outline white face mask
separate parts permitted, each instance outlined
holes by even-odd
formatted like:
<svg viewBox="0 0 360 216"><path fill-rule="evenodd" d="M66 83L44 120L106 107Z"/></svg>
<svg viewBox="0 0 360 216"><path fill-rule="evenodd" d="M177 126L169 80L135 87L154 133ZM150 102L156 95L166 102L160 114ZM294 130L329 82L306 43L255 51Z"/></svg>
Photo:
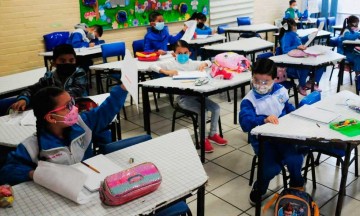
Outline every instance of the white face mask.
<svg viewBox="0 0 360 216"><path fill-rule="evenodd" d="M91 40L95 39L95 34L90 32L88 32L86 36L87 36L87 38Z"/></svg>
<svg viewBox="0 0 360 216"><path fill-rule="evenodd" d="M265 85L252 83L252 86L255 92L257 92L259 94L264 95L270 92L272 89L274 82L273 82L269 85Z"/></svg>
<svg viewBox="0 0 360 216"><path fill-rule="evenodd" d="M295 10L297 10L299 8L296 6L291 7Z"/></svg>

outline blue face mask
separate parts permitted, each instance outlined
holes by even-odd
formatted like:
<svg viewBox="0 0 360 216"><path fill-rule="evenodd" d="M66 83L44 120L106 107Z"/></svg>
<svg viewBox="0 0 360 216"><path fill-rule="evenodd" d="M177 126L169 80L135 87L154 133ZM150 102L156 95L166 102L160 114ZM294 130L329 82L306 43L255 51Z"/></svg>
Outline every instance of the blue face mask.
<svg viewBox="0 0 360 216"><path fill-rule="evenodd" d="M155 29L159 31L163 30L165 25L164 22L157 22L154 27Z"/></svg>
<svg viewBox="0 0 360 216"><path fill-rule="evenodd" d="M188 62L189 58L189 55L187 54L177 54L177 61L181 64L186 64L184 63Z"/></svg>

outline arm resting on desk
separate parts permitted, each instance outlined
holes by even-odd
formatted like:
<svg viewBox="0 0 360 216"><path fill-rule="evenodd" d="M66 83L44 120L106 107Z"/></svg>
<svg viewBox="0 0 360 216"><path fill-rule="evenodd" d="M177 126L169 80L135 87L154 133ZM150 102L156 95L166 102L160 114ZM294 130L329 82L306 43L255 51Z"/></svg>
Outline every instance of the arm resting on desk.
<svg viewBox="0 0 360 216"><path fill-rule="evenodd" d="M241 127L244 132L249 132L254 128L257 126L264 124L264 121L267 116L263 115L257 115L254 107L250 101L246 99L243 99L240 106L239 121Z"/></svg>
<svg viewBox="0 0 360 216"><path fill-rule="evenodd" d="M67 43L71 45L75 48L89 47L89 42L84 41L83 38L82 34L75 32L73 32L70 36L67 42Z"/></svg>

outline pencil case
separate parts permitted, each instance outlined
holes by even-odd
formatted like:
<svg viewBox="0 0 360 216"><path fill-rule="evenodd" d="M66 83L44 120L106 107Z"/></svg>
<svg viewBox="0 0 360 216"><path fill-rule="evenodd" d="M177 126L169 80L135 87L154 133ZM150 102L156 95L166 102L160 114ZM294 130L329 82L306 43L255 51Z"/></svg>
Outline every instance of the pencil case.
<svg viewBox="0 0 360 216"><path fill-rule="evenodd" d="M339 132L344 135L351 137L355 136L360 135L360 123L358 120L354 119L345 119L345 120L337 122L332 123L328 126L332 129Z"/></svg>
<svg viewBox="0 0 360 216"><path fill-rule="evenodd" d="M108 176L101 182L99 192L101 201L107 205L114 206L121 205L135 199L150 193L156 190L160 186L162 179L161 175L157 167L153 163L149 162L145 162L134 167L128 169Z"/></svg>

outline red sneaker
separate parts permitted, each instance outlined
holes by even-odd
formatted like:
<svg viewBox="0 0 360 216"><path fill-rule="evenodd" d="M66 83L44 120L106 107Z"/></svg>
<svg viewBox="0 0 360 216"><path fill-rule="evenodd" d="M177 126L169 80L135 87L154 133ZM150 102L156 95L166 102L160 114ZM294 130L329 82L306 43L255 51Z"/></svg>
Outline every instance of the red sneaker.
<svg viewBox="0 0 360 216"><path fill-rule="evenodd" d="M222 146L228 145L227 144L227 140L223 139L220 135L216 133L217 134L215 134L212 136L208 136L208 139L212 141L216 144Z"/></svg>
<svg viewBox="0 0 360 216"><path fill-rule="evenodd" d="M207 153L211 153L215 150L214 149L211 144L209 140L210 139L205 139L205 152Z"/></svg>

